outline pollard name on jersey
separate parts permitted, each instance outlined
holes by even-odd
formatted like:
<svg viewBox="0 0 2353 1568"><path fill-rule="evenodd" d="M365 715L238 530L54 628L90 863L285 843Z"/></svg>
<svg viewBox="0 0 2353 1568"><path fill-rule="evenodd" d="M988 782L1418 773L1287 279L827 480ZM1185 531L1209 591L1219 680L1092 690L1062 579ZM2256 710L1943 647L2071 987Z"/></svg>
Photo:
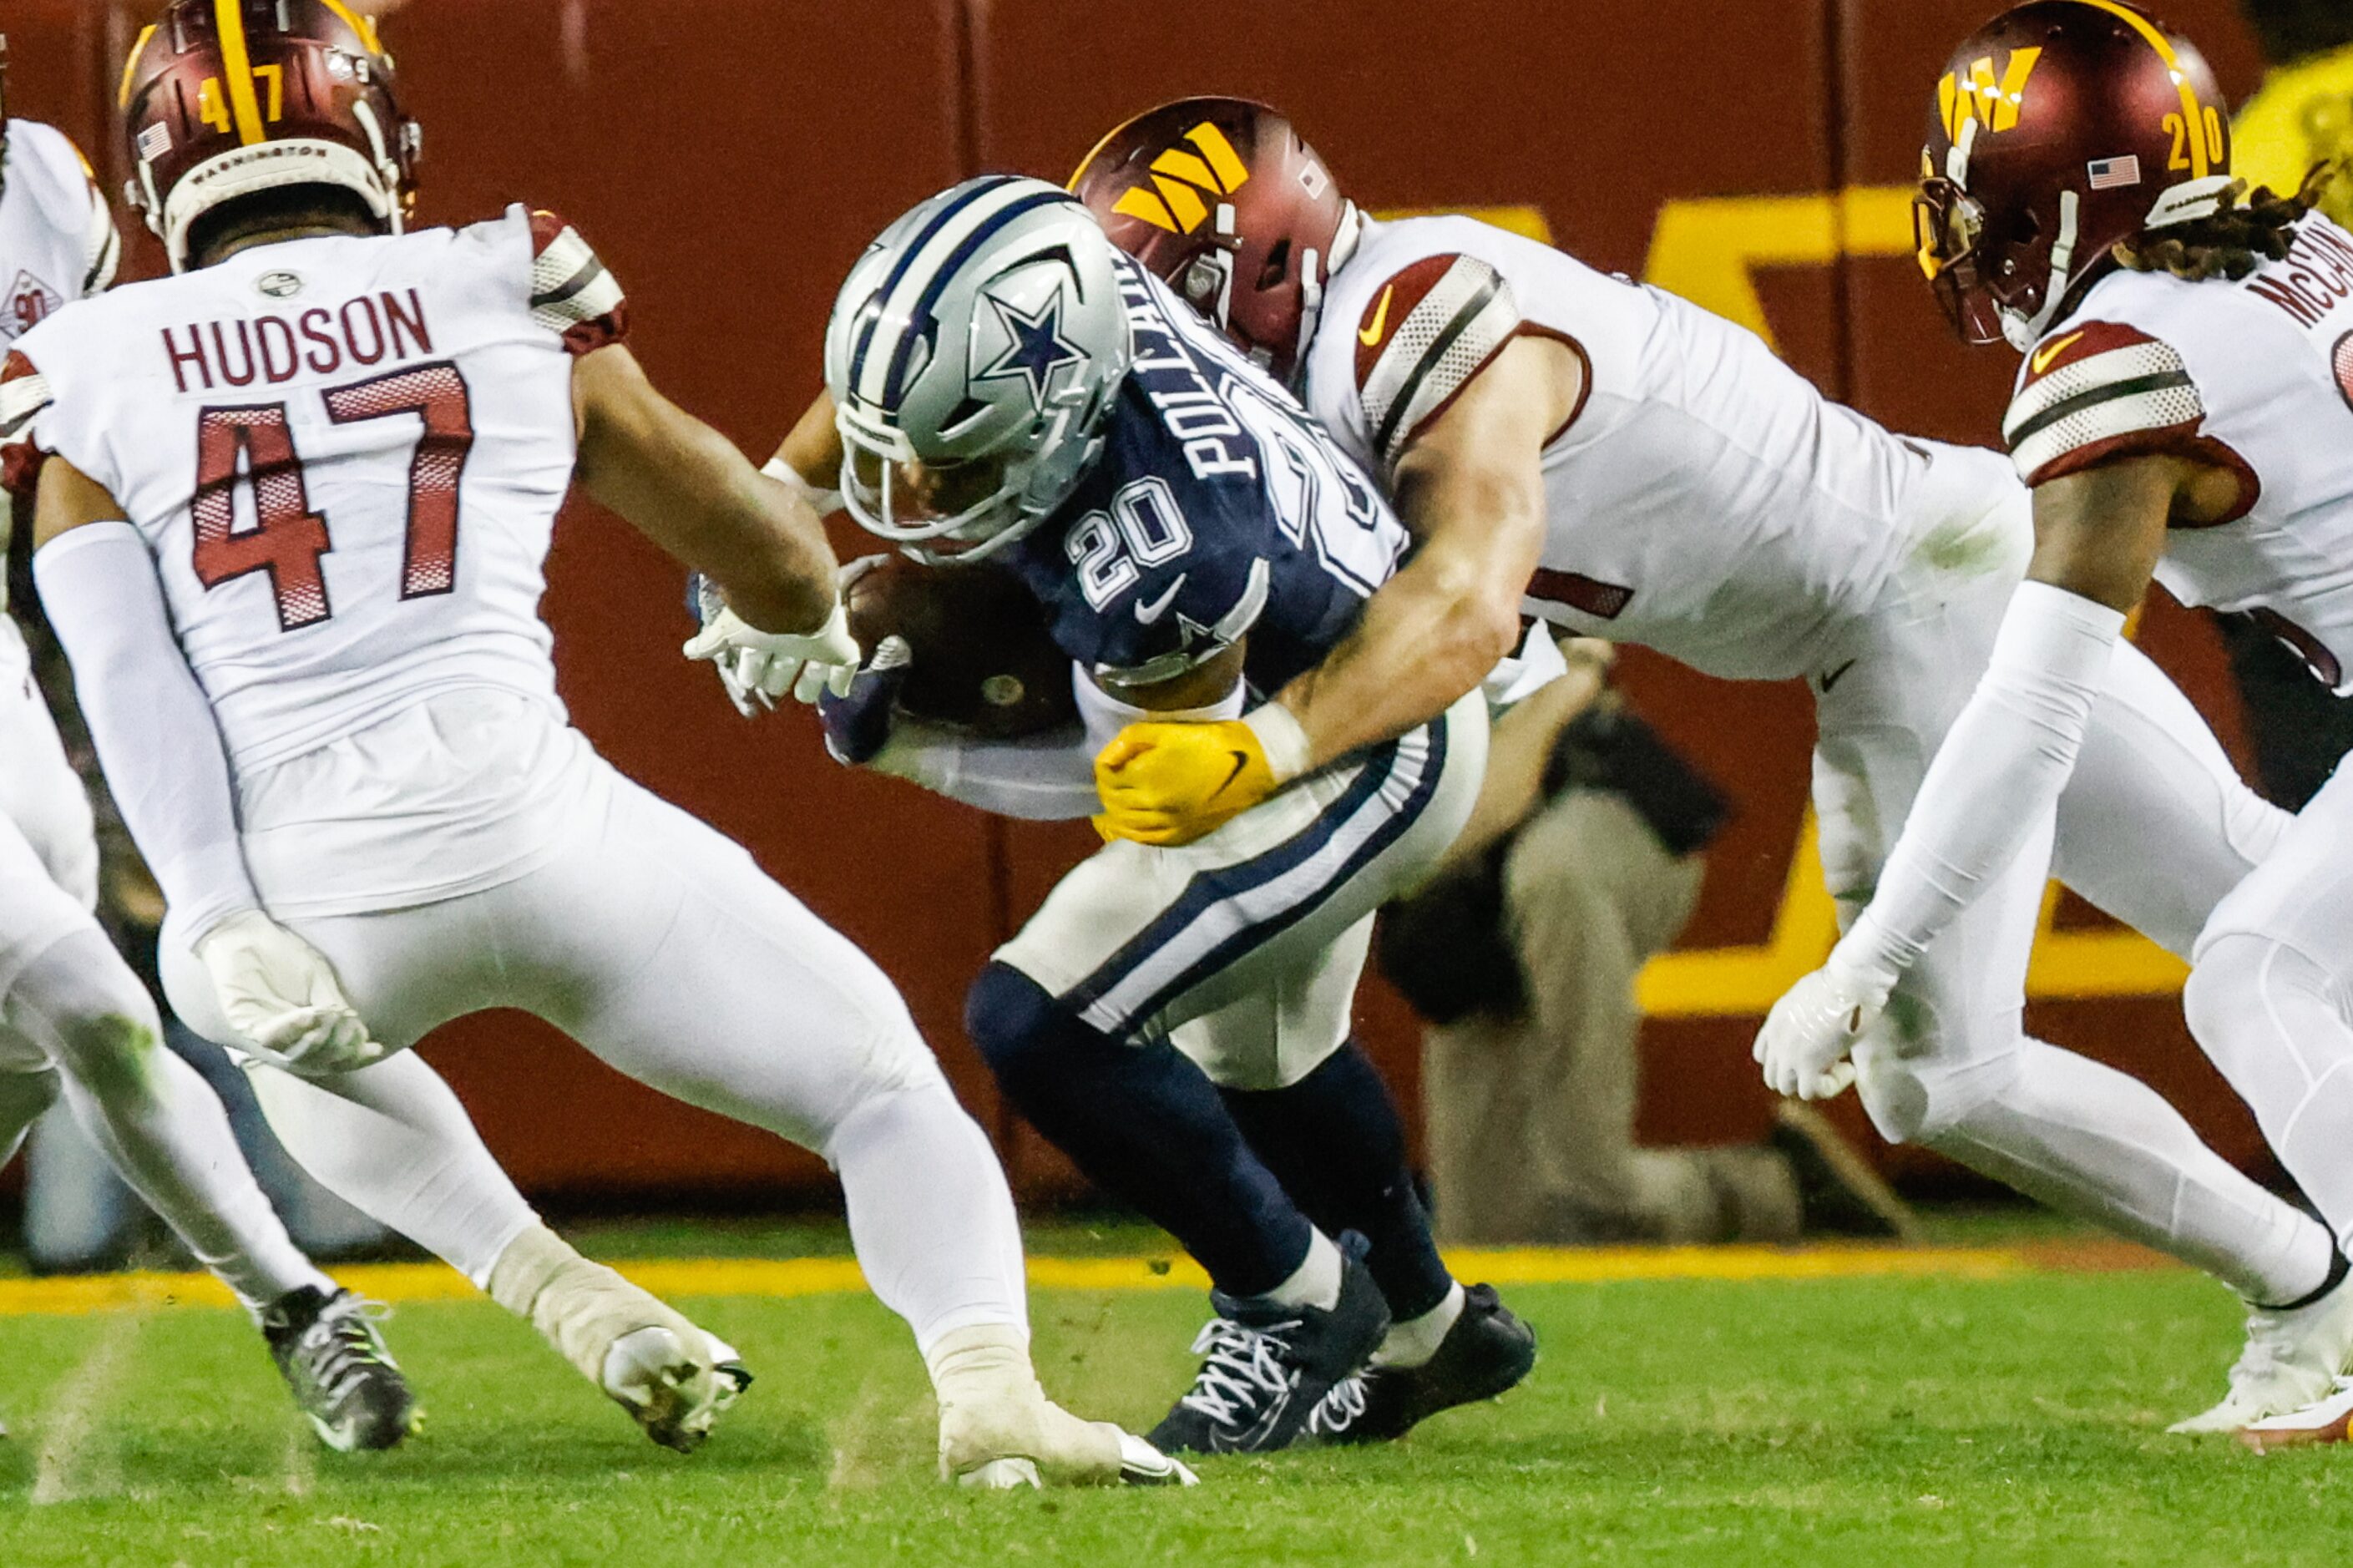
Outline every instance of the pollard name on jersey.
<svg viewBox="0 0 2353 1568"><path fill-rule="evenodd" d="M627 307L617 285L562 219L516 207L491 223L394 237L327 237L255 247L193 273L130 286L69 308L24 336L0 373L0 419L12 428L11 472L30 483L44 454L58 455L109 490L153 554L176 633L239 768L261 767L351 732L433 691L465 686L501 687L555 707L549 634L538 616L544 557L575 463L572 358L624 334Z"/></svg>
<svg viewBox="0 0 2353 1568"><path fill-rule="evenodd" d="M1365 599L1392 574L1409 542L1405 531L1366 478L1292 399L1140 267L1124 257L1116 260L1134 342L1134 361L1109 414L1103 450L1070 500L1008 558L1047 610L1057 644L1088 671L1129 687L1173 679L1247 637L1246 676L1257 690L1270 692L1315 663L1354 626Z"/></svg>
<svg viewBox="0 0 2353 1568"><path fill-rule="evenodd" d="M2353 236L2316 214L2300 221L2284 258L2263 263L2243 279L2191 283L2163 274L2116 271L2094 284L2073 316L2055 326L2025 359L2004 428L2019 472L2036 486L2119 458L2171 452L2237 476L2239 499L2228 517L2201 528L2175 528L2155 574L2175 597L2189 605L2251 613L2303 656L2319 678L2339 691L2353 690Z"/></svg>

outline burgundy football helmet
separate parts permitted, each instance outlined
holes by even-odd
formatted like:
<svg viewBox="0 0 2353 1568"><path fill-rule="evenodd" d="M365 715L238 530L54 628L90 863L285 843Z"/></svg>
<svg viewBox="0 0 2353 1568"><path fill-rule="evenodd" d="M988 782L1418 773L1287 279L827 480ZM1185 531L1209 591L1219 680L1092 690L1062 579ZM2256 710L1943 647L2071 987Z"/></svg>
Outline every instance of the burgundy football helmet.
<svg viewBox="0 0 2353 1568"><path fill-rule="evenodd" d="M2073 296L2112 266L2110 247L2142 232L2209 216L2232 200L2228 107L2208 66L2193 46L2120 0L2032 0L2003 13L1959 45L1940 84L1914 212L1920 263L1947 314L1966 340L2031 348Z"/></svg>
<svg viewBox="0 0 2353 1568"><path fill-rule="evenodd" d="M1068 186L1094 214L1116 245L1164 279L1232 341L1280 380L1289 384L1317 321L1325 280L1354 247L1359 218L1321 161L1283 116L1265 105L1237 98L1200 97L1174 101L1134 118L1107 134L1083 160Z"/></svg>
<svg viewBox="0 0 2353 1568"><path fill-rule="evenodd" d="M373 22L341 0L172 0L164 16L135 41L122 78L119 101L135 173L127 195L164 244L174 271L189 267L189 233L197 218L227 203L260 192L301 184L330 185L355 193L387 232L401 233L414 213L414 179L422 132L399 107L392 59L383 49Z"/></svg>

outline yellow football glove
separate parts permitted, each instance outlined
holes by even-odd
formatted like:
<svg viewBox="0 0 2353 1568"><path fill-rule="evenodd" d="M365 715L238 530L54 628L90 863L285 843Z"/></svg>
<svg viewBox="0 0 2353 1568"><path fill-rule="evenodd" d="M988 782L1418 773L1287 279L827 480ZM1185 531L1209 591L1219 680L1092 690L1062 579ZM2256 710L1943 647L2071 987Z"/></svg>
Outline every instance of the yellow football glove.
<svg viewBox="0 0 2353 1568"><path fill-rule="evenodd" d="M1105 808L1094 822L1104 839L1124 838L1160 847L1190 844L1262 801L1304 771L1311 752L1306 735L1286 709L1270 702L1241 720L1131 722L1098 756L1095 769L1098 790Z"/></svg>

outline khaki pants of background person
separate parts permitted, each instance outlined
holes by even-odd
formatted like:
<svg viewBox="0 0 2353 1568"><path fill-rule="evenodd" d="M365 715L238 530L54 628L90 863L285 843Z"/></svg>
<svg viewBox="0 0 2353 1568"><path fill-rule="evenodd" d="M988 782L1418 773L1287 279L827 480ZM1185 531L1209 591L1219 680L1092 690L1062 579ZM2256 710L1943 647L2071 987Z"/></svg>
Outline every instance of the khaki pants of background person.
<svg viewBox="0 0 2353 1568"><path fill-rule="evenodd" d="M1504 864L1504 915L1526 979L1527 1016L1508 1020L1479 1016L1426 1033L1424 1081L1429 1163L1439 1237L1453 1243L1790 1241L1800 1230L1799 1194L1784 1159L1767 1148L1639 1149L1633 1140L1640 1059L1634 977L1646 959L1671 945L1691 915L1703 879L1700 857L1673 858L1641 816L1617 794L1571 790L1546 805L1523 828Z"/></svg>

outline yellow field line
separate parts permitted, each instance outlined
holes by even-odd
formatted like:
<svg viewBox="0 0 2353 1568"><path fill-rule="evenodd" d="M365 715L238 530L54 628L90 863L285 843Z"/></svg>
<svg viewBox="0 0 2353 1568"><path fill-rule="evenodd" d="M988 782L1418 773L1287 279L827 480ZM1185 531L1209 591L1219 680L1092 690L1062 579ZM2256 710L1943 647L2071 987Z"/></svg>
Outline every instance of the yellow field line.
<svg viewBox="0 0 2353 1568"><path fill-rule="evenodd" d="M1791 1248L1726 1247L1467 1249L1446 1255L1457 1277L1503 1285L1686 1279L1775 1280L1875 1277L2010 1278L2035 1272L2042 1266L2025 1251L2005 1247L1905 1248L1844 1245ZM664 1296L749 1296L784 1298L858 1292L865 1289L861 1273L850 1258L702 1259L626 1262L622 1271L646 1288ZM0 1317L234 1305L227 1290L207 1274L148 1272L67 1278L0 1279ZM1184 1258L1117 1257L1095 1258L1032 1258L1027 1270L1034 1289L1104 1291L1208 1289L1199 1267ZM352 1289L389 1303L479 1300L479 1293L457 1272L438 1263L351 1266L334 1272Z"/></svg>

